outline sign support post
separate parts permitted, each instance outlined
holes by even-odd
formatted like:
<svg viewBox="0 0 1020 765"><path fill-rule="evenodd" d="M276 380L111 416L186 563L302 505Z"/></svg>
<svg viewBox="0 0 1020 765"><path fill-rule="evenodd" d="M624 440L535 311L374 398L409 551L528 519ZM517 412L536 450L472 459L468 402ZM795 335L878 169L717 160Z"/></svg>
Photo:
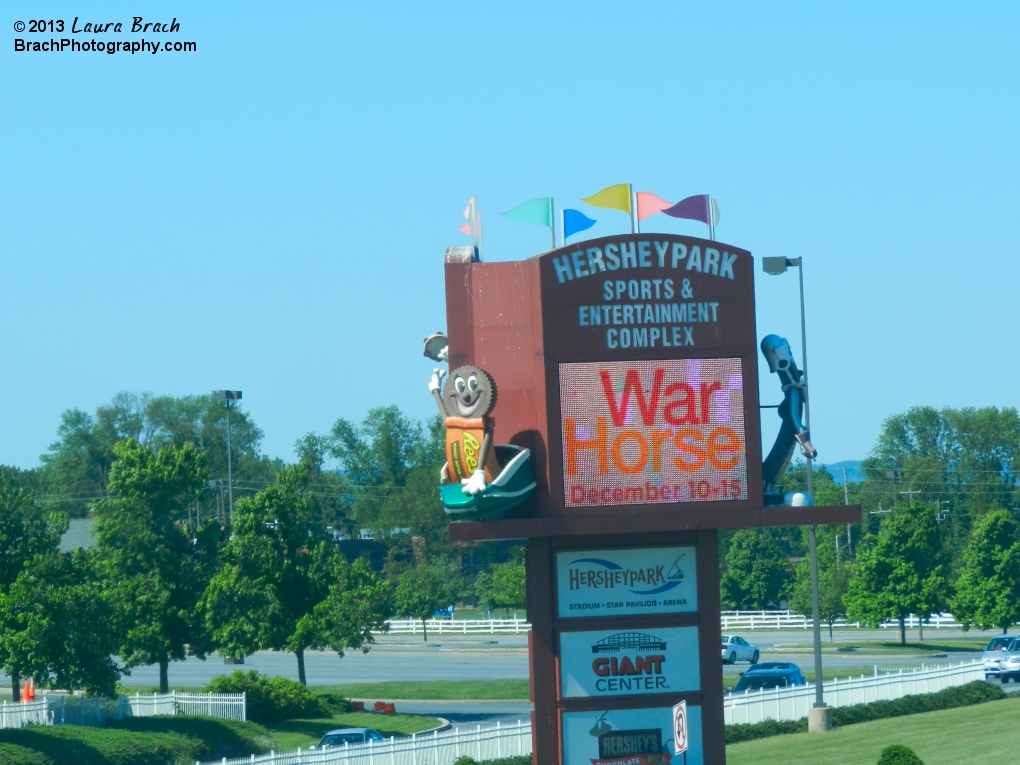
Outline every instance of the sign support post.
<svg viewBox="0 0 1020 765"><path fill-rule="evenodd" d="M446 263L449 366L474 365L498 383L493 442L527 450L537 489L533 498L508 510L450 524L451 541L527 539L527 584L534 765L725 764L721 646L718 529L860 522L860 507L765 506L758 397L758 352L754 308L753 260L749 252L710 240L667 234L630 233L566 245L525 261L493 263ZM686 748L679 749L674 708L682 708Z"/></svg>

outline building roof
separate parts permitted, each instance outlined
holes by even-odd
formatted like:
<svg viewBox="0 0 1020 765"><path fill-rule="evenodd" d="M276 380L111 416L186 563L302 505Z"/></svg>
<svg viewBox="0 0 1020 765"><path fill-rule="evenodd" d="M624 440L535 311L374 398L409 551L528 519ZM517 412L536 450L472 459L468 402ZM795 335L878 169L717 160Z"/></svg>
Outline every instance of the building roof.
<svg viewBox="0 0 1020 765"><path fill-rule="evenodd" d="M97 544L92 532L95 519L87 518L85 519L70 519L69 527L60 540L59 553L69 553L79 548L87 549Z"/></svg>

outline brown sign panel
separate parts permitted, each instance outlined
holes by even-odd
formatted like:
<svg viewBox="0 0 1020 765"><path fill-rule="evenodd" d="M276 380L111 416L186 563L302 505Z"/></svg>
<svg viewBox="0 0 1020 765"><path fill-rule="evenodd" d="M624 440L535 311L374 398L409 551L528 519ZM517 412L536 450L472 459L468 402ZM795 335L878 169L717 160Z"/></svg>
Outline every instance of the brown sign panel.
<svg viewBox="0 0 1020 765"><path fill-rule="evenodd" d="M534 501L513 510L510 518L452 524L453 539L514 538L546 535L758 526L776 522L763 507L753 258L748 251L713 241L668 234L633 234L599 238L557 249L524 261L500 263L448 263L446 271L450 366L472 363L492 373L499 389L494 441L529 447L539 491Z"/></svg>
<svg viewBox="0 0 1020 765"><path fill-rule="evenodd" d="M559 360L588 360L592 361L695 357L710 351L752 349L756 348L752 256L746 251L709 241L671 235L624 235L587 241L539 256L546 355Z"/></svg>

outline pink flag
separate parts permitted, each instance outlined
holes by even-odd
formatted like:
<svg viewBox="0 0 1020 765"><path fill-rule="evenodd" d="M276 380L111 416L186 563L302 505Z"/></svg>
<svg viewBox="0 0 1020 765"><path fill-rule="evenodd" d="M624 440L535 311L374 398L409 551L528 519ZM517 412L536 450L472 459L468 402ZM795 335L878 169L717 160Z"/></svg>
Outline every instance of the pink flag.
<svg viewBox="0 0 1020 765"><path fill-rule="evenodd" d="M472 236L470 222L467 222L461 226L458 230L467 236Z"/></svg>
<svg viewBox="0 0 1020 765"><path fill-rule="evenodd" d="M637 219L640 221L646 218L660 213L667 208L671 207L672 203L668 202L649 192L637 192Z"/></svg>

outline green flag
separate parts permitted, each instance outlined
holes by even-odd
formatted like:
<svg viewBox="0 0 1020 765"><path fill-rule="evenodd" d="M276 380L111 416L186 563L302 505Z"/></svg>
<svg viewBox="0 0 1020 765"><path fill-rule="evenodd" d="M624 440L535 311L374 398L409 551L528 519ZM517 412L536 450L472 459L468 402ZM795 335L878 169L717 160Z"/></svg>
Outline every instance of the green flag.
<svg viewBox="0 0 1020 765"><path fill-rule="evenodd" d="M513 221L540 224L551 228L553 224L553 199L549 197L542 197L525 202L509 211L499 214Z"/></svg>

